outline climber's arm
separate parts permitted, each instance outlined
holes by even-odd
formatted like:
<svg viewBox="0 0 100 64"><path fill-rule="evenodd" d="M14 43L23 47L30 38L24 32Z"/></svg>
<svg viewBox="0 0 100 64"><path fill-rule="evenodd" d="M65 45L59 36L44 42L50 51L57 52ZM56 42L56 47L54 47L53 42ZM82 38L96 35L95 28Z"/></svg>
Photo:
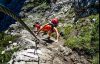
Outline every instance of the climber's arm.
<svg viewBox="0 0 100 64"><path fill-rule="evenodd" d="M36 35L38 35L43 28L42 25L41 27L38 31Z"/></svg>
<svg viewBox="0 0 100 64"><path fill-rule="evenodd" d="M56 37L56 42L58 42L59 36L59 34L57 28L54 27L55 33L56 31L57 39Z"/></svg>
<svg viewBox="0 0 100 64"><path fill-rule="evenodd" d="M40 28L37 33L37 36L40 32L40 30L41 32L48 23L44 25L40 27Z"/></svg>

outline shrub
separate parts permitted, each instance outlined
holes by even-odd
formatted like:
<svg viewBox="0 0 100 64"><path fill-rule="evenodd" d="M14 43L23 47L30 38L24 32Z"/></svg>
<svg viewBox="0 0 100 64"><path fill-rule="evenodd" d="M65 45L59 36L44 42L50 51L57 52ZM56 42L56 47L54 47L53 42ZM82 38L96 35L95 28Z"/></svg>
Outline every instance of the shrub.
<svg viewBox="0 0 100 64"><path fill-rule="evenodd" d="M16 36L8 35L3 32L1 34L0 32L0 37L2 37L4 38L0 39L0 64L8 64L6 63L10 60L13 53L13 52L18 50L19 49L15 49L5 53L6 54L1 54L1 52L7 47L5 46L9 46L9 41L12 41L16 39L18 37Z"/></svg>
<svg viewBox="0 0 100 64"><path fill-rule="evenodd" d="M93 64L98 64L97 60L98 62L98 58L97 57L99 56L94 55L99 52L99 15L97 14L98 15L94 15L84 18L80 19L78 23L73 27L75 28L66 27L65 30L65 35L67 35L67 36L66 40L65 45L73 49L75 49L75 48L79 50L82 50L87 54L93 57ZM86 18L87 20L87 18L91 20L91 19L95 18L96 20L96 22L87 21ZM75 31L77 31L77 34L75 34ZM80 52L81 54L81 51ZM94 59L95 58L97 59Z"/></svg>

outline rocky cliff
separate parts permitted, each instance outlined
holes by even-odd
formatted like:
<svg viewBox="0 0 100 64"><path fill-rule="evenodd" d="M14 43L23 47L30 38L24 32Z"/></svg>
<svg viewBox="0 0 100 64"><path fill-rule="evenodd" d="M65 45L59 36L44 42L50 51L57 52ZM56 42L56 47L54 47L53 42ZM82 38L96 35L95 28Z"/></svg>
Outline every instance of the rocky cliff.
<svg viewBox="0 0 100 64"><path fill-rule="evenodd" d="M51 37L51 41L46 40L44 39L48 36L41 36L41 34L38 36L41 40L37 46L37 48L36 49L35 41L34 37L18 23L14 24L9 27L14 29L5 31L6 34L10 34L12 36L20 36L13 41L9 41L9 45L7 45L3 51L2 51L0 55L4 56L7 58L5 54L6 52L10 52L16 49L18 49L13 53L12 54L11 59L6 63L11 64L90 64L93 62L89 61L89 58L84 54L83 50L80 50L82 45L86 45L88 47L90 46L88 42L87 44L87 41L90 41L92 32L92 27L93 29L95 25L97 23L96 28L98 26L98 22L97 21L96 23L97 18L96 19L92 18L83 18L86 20L78 20L80 21L76 22L76 25L72 23L74 23L75 19L77 16L75 18L75 14L76 16L78 12L79 14L78 16L82 15L80 14L84 15L84 11L80 12L76 11L78 10L82 10L80 9L81 7L85 8L85 6L87 7L85 13L89 12L91 15L91 11L97 11L95 12L96 14L98 10L97 9L99 8L94 9L95 7L92 8L91 5L88 9L88 5L92 4L93 2L94 4L99 1L97 0L79 0L57 0L56 3L51 2L50 4L46 4L45 2L37 3L37 1L35 0L11 0L6 0L10 2L7 2L12 4L6 5L9 9L11 6L11 10L12 10L17 13L21 16L23 21L33 30L33 25L34 21L39 21L41 24L48 23L44 20L47 18L52 19L50 18L57 17L60 19L58 30L59 28L59 32L60 32L64 33L62 37L60 37L60 39L58 43L55 43L54 40L56 39L52 38ZM3 21L7 21L8 19L9 16L4 15L3 13L0 14L5 16L5 17L1 16L0 19L2 19L2 21L0 21L0 29L2 32L5 28L6 30L10 24L12 24L11 22L9 23L8 21L8 24ZM78 48L78 53L70 48L68 48L73 46L74 48L75 46L80 48L79 50ZM1 3L4 5L6 2L4 0L0 0L0 4ZM5 58L2 60L0 60L3 64L5 62ZM9 21L11 21L13 22L13 18L12 20L9 19ZM20 7L19 4L16 3L20 3L21 5ZM17 6L13 6L14 3ZM87 37L88 37L88 39L84 39ZM23 8L22 5L22 4L24 4ZM82 35L86 35L85 37ZM82 51L82 54L78 54L81 53ZM85 29L86 27L87 29L87 30ZM85 48L85 46L82 47ZM6 17L7 19L5 19ZM74 41L74 45L73 43ZM65 45L66 43L66 47ZM91 50L90 48L89 50ZM85 4L86 3L88 4ZM37 6L34 6L35 5ZM74 6L76 7L73 7ZM16 8L13 8L14 7ZM91 21L92 20L94 21ZM84 32L85 31L87 32ZM70 47L67 47L68 46Z"/></svg>

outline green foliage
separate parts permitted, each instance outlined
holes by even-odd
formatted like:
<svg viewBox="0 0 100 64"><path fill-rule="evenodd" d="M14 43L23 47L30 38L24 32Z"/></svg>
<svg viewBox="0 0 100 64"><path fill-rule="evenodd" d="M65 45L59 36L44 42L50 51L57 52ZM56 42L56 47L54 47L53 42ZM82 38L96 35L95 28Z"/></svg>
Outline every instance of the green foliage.
<svg viewBox="0 0 100 64"><path fill-rule="evenodd" d="M23 9L27 9L33 7L34 7L34 3L28 3L30 4L25 4L23 7Z"/></svg>
<svg viewBox="0 0 100 64"><path fill-rule="evenodd" d="M33 1L35 5L39 5L45 2L47 0L35 0Z"/></svg>
<svg viewBox="0 0 100 64"><path fill-rule="evenodd" d="M66 46L67 45L72 48L77 47L78 42L76 41L78 41L76 36L72 37L74 36L72 36L68 38L65 44ZM69 42L71 43L68 43ZM68 44L66 44L66 43L67 43Z"/></svg>
<svg viewBox="0 0 100 64"><path fill-rule="evenodd" d="M16 48L10 51L8 51L4 54L0 54L0 59L0 64L7 64L7 63L11 58L12 54L18 50L18 48ZM2 50L3 52L2 46L0 49L0 53L1 53Z"/></svg>
<svg viewBox="0 0 100 64"><path fill-rule="evenodd" d="M60 18L60 20L59 18L60 23L64 23L65 20Z"/></svg>
<svg viewBox="0 0 100 64"><path fill-rule="evenodd" d="M0 40L0 46L5 47L8 45L9 45L9 41L13 41L17 36L8 35L4 33L0 33L0 37L2 37Z"/></svg>
<svg viewBox="0 0 100 64"><path fill-rule="evenodd" d="M47 5L45 4L47 3L44 3L40 5L37 7L39 10L45 10L51 8Z"/></svg>
<svg viewBox="0 0 100 64"><path fill-rule="evenodd" d="M66 18L69 19L73 18L74 15L75 17L75 13L73 8L71 8L64 14L66 14Z"/></svg>
<svg viewBox="0 0 100 64"><path fill-rule="evenodd" d="M34 0L34 1L24 4L23 8L26 9L30 7L35 7L42 4L44 2L40 0Z"/></svg>
<svg viewBox="0 0 100 64"><path fill-rule="evenodd" d="M0 64L6 64L11 58L12 53L11 52L7 52L4 54L0 54Z"/></svg>
<svg viewBox="0 0 100 64"><path fill-rule="evenodd" d="M64 33L67 35L69 35L72 30L73 32L73 28L72 24L66 24L66 26L64 28Z"/></svg>
<svg viewBox="0 0 100 64"><path fill-rule="evenodd" d="M7 63L11 58L12 55L14 51L17 51L17 49L15 49L11 51L4 53L6 54L1 54L1 53L5 48L5 47L9 45L9 41L12 41L16 39L18 37L16 36L8 35L3 32L1 33L0 34L0 64L7 64Z"/></svg>
<svg viewBox="0 0 100 64"><path fill-rule="evenodd" d="M26 4L25 3L22 9L27 9L32 8L36 8L42 11L43 10L50 8L50 6L46 4L45 0L40 1L42 0L35 0L32 2L30 2ZM37 12L38 12L38 11L37 10Z"/></svg>
<svg viewBox="0 0 100 64"><path fill-rule="evenodd" d="M73 30L73 25L71 24L67 24L63 27L59 27L58 30L59 32L63 32L64 36L63 37L67 39L70 35L70 32L74 31Z"/></svg>
<svg viewBox="0 0 100 64"><path fill-rule="evenodd" d="M75 48L79 48L77 49L82 50L87 54L91 56L96 55L94 54L98 53L99 49L99 15L98 14L96 15L92 15L88 17L80 19L78 23L75 25L74 24L74 28L72 27L73 28L69 27L63 28L65 29L64 33L65 31L65 35L67 35L67 36L66 40L65 45L68 46L73 49ZM93 59L93 64L98 64L98 61L97 63L98 59L98 56L94 56ZM96 22L92 22L91 20L95 18L96 20ZM89 21L86 20L89 19Z"/></svg>
<svg viewBox="0 0 100 64"><path fill-rule="evenodd" d="M99 53L98 53L93 57L92 64L99 64Z"/></svg>

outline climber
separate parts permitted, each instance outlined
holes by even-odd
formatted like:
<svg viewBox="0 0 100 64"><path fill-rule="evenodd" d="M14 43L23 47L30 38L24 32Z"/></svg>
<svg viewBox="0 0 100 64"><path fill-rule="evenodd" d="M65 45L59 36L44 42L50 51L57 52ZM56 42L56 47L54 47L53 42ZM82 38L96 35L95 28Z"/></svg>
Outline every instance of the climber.
<svg viewBox="0 0 100 64"><path fill-rule="evenodd" d="M57 38L55 42L58 42L59 34L57 28L56 28L58 24L58 18L52 18L54 19L50 20L51 22L46 24L43 26L41 26L41 27L37 33L37 35L38 35L40 31L44 31L43 32L48 34L49 35L47 39L50 39L51 34L55 32L56 32L56 34Z"/></svg>
<svg viewBox="0 0 100 64"><path fill-rule="evenodd" d="M37 20L33 26L34 28L34 32L38 32L41 27L41 25Z"/></svg>

